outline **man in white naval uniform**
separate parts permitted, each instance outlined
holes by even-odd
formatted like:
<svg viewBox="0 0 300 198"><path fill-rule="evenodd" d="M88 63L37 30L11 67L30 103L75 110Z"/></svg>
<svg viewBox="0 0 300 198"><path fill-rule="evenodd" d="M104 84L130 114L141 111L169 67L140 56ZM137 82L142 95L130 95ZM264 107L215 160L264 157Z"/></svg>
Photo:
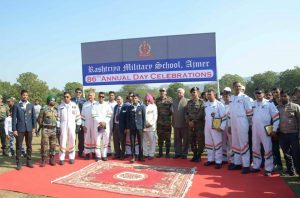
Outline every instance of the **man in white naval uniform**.
<svg viewBox="0 0 300 198"><path fill-rule="evenodd" d="M143 148L144 156L148 156L148 159L151 160L154 158L156 142L156 125L158 113L157 112L157 107L154 103L153 97L149 94L148 93L145 97L146 111L146 128L144 129L143 142Z"/></svg>
<svg viewBox="0 0 300 198"><path fill-rule="evenodd" d="M250 155L248 138L249 122L248 117L252 115L253 111L252 110L252 104L249 96L245 95L242 91L242 86L240 82L234 82L233 85L234 91L234 95L231 95L229 109L230 107L230 126L229 131L231 131L232 137L232 150L234 154L234 159L233 163L228 166L228 170L238 170L242 169L242 173L245 174L250 173Z"/></svg>
<svg viewBox="0 0 300 198"><path fill-rule="evenodd" d="M279 113L273 102L269 101L264 98L264 90L257 88L255 92L256 99L253 104L252 133L253 148L252 146L253 153L253 168L250 172L259 172L262 161L261 150L261 144L262 144L265 152L264 156L265 162L265 175L270 177L274 167L272 148L272 143L271 136L274 136L279 126ZM265 126L271 125L272 121L272 131L268 136L265 130Z"/></svg>
<svg viewBox="0 0 300 198"><path fill-rule="evenodd" d="M108 103L108 104L111 108L112 112L114 111L114 107L118 104L117 103L115 99L116 98L115 93L114 91L109 91L109 99L107 103ZM109 138L108 149L107 154L110 155L111 155L112 151L111 150L111 139L113 135L113 119L110 119L109 122L110 123L109 126Z"/></svg>
<svg viewBox="0 0 300 198"><path fill-rule="evenodd" d="M69 92L65 92L64 95L64 100L58 107L58 125L60 128L61 133L60 135L60 139L59 164L62 165L64 164L66 150L68 150L69 154L69 162L70 164L74 164L75 156L75 149L76 129L77 131L80 129L81 121L80 111L78 106L73 102L71 100L71 95ZM68 141L68 149L67 146L67 139Z"/></svg>
<svg viewBox="0 0 300 198"><path fill-rule="evenodd" d="M222 134L225 128L226 124L226 120L225 107L220 101L216 100L215 96L216 94L215 90L208 90L207 92L207 96L208 100L205 104L205 144L207 151L208 156L208 161L203 165L208 166L215 164L215 169L220 169L222 166ZM221 119L221 125L216 128L213 128L212 124L213 120L214 119Z"/></svg>
<svg viewBox="0 0 300 198"><path fill-rule="evenodd" d="M98 102L96 101L95 100L95 94L94 92L90 92L88 96L88 101L85 102L82 107L81 118L82 116L82 123L84 134L84 148L85 160L91 159L90 158L90 153L95 153L95 146L96 146L95 142L98 132L97 128L99 124L98 123L92 116L92 114L93 106Z"/></svg>
<svg viewBox="0 0 300 198"><path fill-rule="evenodd" d="M96 121L98 124L98 128L96 137L95 142L96 146L95 147L96 161L99 161L101 158L103 161L107 161L107 151L109 139L109 126L112 113L111 107L105 102L104 101L105 97L105 93L103 92L99 92L99 102L94 105L93 104L92 116Z"/></svg>

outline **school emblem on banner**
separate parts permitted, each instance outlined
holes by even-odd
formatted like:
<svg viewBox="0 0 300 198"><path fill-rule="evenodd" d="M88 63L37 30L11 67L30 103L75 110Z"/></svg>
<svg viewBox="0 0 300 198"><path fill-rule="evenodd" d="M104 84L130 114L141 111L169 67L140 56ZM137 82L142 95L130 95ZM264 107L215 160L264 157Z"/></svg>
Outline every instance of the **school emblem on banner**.
<svg viewBox="0 0 300 198"><path fill-rule="evenodd" d="M152 55L151 51L151 47L149 43L145 40L139 45L139 56L142 57L148 57Z"/></svg>

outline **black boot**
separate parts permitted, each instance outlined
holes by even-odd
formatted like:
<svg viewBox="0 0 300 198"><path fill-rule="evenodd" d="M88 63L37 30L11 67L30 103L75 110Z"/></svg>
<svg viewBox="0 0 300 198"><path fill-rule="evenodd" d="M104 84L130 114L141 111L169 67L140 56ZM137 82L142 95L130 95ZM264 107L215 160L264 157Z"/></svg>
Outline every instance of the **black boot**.
<svg viewBox="0 0 300 198"><path fill-rule="evenodd" d="M162 147L160 145L159 150L159 155L158 153L157 158L161 158L163 155L162 151Z"/></svg>
<svg viewBox="0 0 300 198"><path fill-rule="evenodd" d="M51 166L55 166L56 164L54 159L54 155L50 155L50 158L49 163Z"/></svg>
<svg viewBox="0 0 300 198"><path fill-rule="evenodd" d="M201 160L201 154L197 153L196 158L194 161L195 162L200 162Z"/></svg>
<svg viewBox="0 0 300 198"><path fill-rule="evenodd" d="M193 158L189 161L194 162L195 162L196 156L197 158L197 153L195 152L193 152Z"/></svg>
<svg viewBox="0 0 300 198"><path fill-rule="evenodd" d="M169 155L170 151L170 147L166 147L166 157L165 155L166 158L170 158L170 153Z"/></svg>
<svg viewBox="0 0 300 198"><path fill-rule="evenodd" d="M40 167L45 167L46 163L46 160L43 156L41 162Z"/></svg>

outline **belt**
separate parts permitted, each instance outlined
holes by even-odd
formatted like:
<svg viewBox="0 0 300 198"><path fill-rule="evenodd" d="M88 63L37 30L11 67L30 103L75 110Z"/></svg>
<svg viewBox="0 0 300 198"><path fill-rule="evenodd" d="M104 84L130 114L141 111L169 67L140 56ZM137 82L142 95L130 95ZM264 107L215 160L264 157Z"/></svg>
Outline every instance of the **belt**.
<svg viewBox="0 0 300 198"><path fill-rule="evenodd" d="M57 127L55 126L51 126L47 125L49 126L43 126L43 128L49 129L53 129Z"/></svg>

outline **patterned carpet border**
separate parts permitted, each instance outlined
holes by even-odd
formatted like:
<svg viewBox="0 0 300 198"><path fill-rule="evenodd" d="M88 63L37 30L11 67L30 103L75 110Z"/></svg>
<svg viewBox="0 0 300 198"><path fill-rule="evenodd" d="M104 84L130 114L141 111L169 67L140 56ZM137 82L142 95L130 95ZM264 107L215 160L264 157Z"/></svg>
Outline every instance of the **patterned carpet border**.
<svg viewBox="0 0 300 198"><path fill-rule="evenodd" d="M153 197L165 197L180 198L185 196L192 184L193 177L196 172L196 167L183 167L163 166L153 165L133 164L129 164L117 162L110 162L112 161L104 162L100 161L91 164L75 172L73 172L65 176L59 178L50 182L53 183L67 185L77 187L101 190L117 193Z"/></svg>

